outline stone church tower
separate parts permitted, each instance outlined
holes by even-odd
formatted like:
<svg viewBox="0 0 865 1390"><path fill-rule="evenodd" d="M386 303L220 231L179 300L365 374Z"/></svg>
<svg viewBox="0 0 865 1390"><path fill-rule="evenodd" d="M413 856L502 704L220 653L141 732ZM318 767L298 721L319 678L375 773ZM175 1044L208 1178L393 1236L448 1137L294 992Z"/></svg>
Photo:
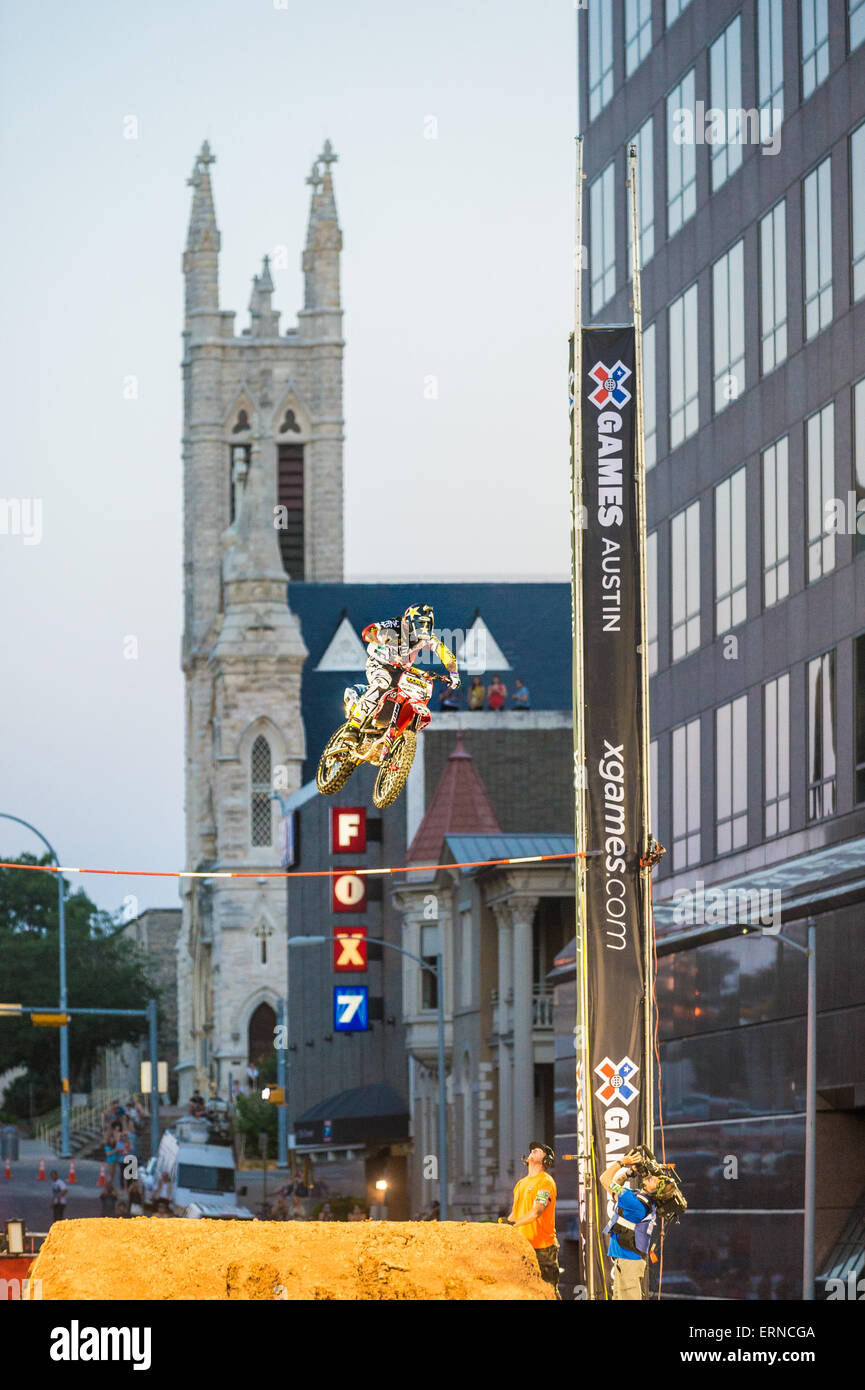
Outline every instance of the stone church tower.
<svg viewBox="0 0 865 1390"><path fill-rule="evenodd" d="M288 796L299 787L305 746L300 700L301 671L307 652L287 595L288 581L340 581L343 576L342 483L342 336L339 271L341 242L330 169L336 158L328 141L307 180L312 189L307 239L302 261L306 289L297 327L280 332L268 259L253 280L249 327L235 335L234 312L219 307L218 260L220 243L209 170L215 159L205 141L191 176L192 206L183 267L185 286L184 358L184 628L182 661L185 678L186 817L187 869L212 876L183 880L183 919L178 945L179 1079L181 1101L212 1082L226 1095L229 1075L244 1077L248 1061L272 1047L276 1005L285 975L285 882L254 875L279 865L279 805L270 796L274 785ZM229 871L248 873L248 879L219 878Z"/></svg>

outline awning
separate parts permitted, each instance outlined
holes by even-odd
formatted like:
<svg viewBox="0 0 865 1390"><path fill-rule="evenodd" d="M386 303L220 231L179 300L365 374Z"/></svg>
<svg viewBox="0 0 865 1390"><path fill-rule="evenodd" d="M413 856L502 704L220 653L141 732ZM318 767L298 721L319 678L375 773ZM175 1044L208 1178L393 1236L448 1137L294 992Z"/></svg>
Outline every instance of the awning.
<svg viewBox="0 0 865 1390"><path fill-rule="evenodd" d="M343 1091L320 1102L309 1109L294 1122L297 1149L315 1146L362 1147L366 1145L403 1142L409 1138L409 1112L404 1098L391 1087L383 1084L372 1084Z"/></svg>

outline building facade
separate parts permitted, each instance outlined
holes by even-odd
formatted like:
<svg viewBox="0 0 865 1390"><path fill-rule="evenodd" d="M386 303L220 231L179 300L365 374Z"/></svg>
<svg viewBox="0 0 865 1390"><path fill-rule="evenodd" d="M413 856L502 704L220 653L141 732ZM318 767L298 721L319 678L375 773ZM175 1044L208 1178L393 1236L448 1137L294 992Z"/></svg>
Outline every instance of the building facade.
<svg viewBox="0 0 865 1390"><path fill-rule="evenodd" d="M863 1132L865 968L848 935L862 908L828 894L820 855L841 856L835 874L855 879L865 831L865 520L858 514L865 481L865 7L853 0L670 0L622 5L599 0L580 13L580 78L588 227L587 320L627 323L631 299L625 153L631 143L638 151L638 231L642 265L654 834L668 849L655 881L659 938L666 938L659 965L662 1101L667 1147L691 1178L691 1212L671 1241L665 1265L669 1294L759 1298L794 1296L802 1249L805 960L775 937L784 920L801 943L803 910L818 919L818 1140L827 1179L831 1143L855 1151ZM698 944L700 884L778 892L778 915L762 935ZM845 1211L824 1216L817 1259L831 1262L833 1244L865 1187L865 1167L855 1161ZM749 1173L747 1182L724 1178L725 1168Z"/></svg>
<svg viewBox="0 0 865 1390"><path fill-rule="evenodd" d="M267 258L253 282L249 327L236 335L233 311L220 308L218 285L219 242L210 171L214 158L205 142L194 166L191 216L184 260L184 670L186 689L186 857L189 870L244 871L273 867L278 809L270 794L275 785L289 794L300 786L306 749L300 710L301 671L306 651L297 620L286 603L286 579L332 581L342 578L342 352L339 268L341 236L334 202L329 142L312 169L309 225L303 260L305 301L296 326L281 334ZM229 1073L245 1064L256 1010L275 1007L274 969L284 979L283 889L277 881L251 877L235 883L215 877L185 881L178 969L181 1098L211 1082L224 1091Z"/></svg>

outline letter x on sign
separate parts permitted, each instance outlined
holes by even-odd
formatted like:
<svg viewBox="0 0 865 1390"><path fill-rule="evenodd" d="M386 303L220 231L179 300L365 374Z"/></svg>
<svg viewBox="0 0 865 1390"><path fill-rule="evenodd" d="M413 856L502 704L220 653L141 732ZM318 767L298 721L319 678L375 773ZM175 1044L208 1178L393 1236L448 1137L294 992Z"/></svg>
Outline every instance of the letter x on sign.
<svg viewBox="0 0 865 1390"><path fill-rule="evenodd" d="M366 928L353 928L348 931L343 928L333 928L333 971L367 971L367 951Z"/></svg>

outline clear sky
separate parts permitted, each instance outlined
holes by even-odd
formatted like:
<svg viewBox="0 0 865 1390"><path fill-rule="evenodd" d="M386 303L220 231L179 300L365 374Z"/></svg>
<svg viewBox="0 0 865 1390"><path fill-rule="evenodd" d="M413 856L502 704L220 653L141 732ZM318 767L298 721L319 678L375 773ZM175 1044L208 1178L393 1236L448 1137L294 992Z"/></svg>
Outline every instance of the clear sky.
<svg viewBox="0 0 865 1390"><path fill-rule="evenodd" d="M220 300L245 327L251 280L264 255L285 247L286 268L273 271L283 327L293 322L302 297L300 266L309 190L303 182L326 136L339 154L333 177L344 240L346 577L565 577L568 571L567 335L571 326L575 88L574 0L408 0L319 0L166 0L23 4L3 4L0 43L0 166L5 207L2 232L4 445L0 459L0 498L21 500L26 535L0 534L3 741L1 809L35 822L69 865L183 868L181 617L181 261L191 191L185 183L204 137L218 156L212 174L222 242ZM173 881L87 878L80 881L99 904L113 910L132 892L140 907L178 904ZM0 822L0 858L38 847L22 830ZM381 520L395 496L418 524L395 534ZM438 400L424 399L429 376L438 378Z"/></svg>

